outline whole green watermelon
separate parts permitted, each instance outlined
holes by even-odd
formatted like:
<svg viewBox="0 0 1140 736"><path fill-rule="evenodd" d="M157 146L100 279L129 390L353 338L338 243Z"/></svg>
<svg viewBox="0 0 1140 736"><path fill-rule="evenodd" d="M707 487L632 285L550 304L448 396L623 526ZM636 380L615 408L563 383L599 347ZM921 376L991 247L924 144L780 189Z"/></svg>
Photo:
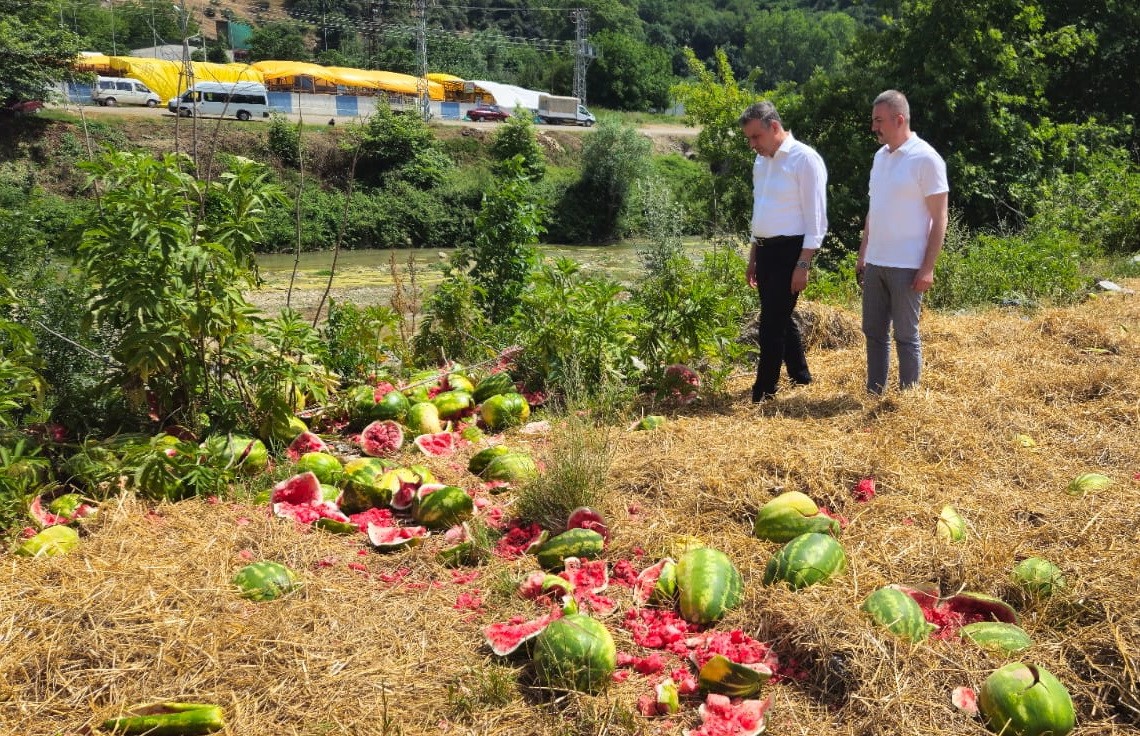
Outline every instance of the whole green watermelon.
<svg viewBox="0 0 1140 736"><path fill-rule="evenodd" d="M727 611L741 603L743 592L743 583L740 573L726 554L714 548L699 547L685 552L677 561L675 569L676 586L681 615L686 621L698 624L712 623L722 618Z"/></svg>
<svg viewBox="0 0 1140 736"><path fill-rule="evenodd" d="M538 683L555 690L597 693L608 685L616 668L616 645L608 630L599 622L583 614L570 614L551 622L535 640L534 663Z"/></svg>
<svg viewBox="0 0 1140 736"><path fill-rule="evenodd" d="M829 534L815 533L807 533L798 536L791 540L775 555L769 561L764 573L763 582L766 586L778 582L785 582L794 590L825 582L846 569L847 561L843 549L837 540Z"/></svg>
<svg viewBox="0 0 1140 736"><path fill-rule="evenodd" d="M240 569L234 577L232 582L238 589L242 597L258 602L272 600L283 596L300 586L300 581L292 570L277 562L264 560L249 564Z"/></svg>

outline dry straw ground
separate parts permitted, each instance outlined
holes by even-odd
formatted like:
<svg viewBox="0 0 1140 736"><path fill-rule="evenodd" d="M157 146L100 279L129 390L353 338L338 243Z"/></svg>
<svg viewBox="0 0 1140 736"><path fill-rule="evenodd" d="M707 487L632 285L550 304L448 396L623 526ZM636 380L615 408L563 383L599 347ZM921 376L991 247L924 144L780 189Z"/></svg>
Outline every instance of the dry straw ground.
<svg viewBox="0 0 1140 736"><path fill-rule="evenodd" d="M1071 309L925 316L928 367L923 390L873 399L863 395L861 346L851 314L818 308L820 345L810 353L816 384L784 391L760 409L746 403L747 377L735 378L727 401L686 408L657 432L615 433L616 458L609 478L601 478L614 534L608 558L644 565L669 552L675 539L692 534L728 553L746 578L746 601L717 627L742 629L775 647L782 661L798 661L806 676L771 686L770 734L983 734L981 723L954 710L949 695L955 685L977 686L1004 659L958 642L933 641L910 647L870 624L857 606L868 593L887 583L935 583L946 593L964 589L1001 596L1016 606L1035 644L1019 658L1046 666L1070 688L1077 707L1079 736L1136 733L1140 726L1140 446L1140 297L1106 294ZM130 704L171 698L216 703L226 710L229 734L248 736L299 734L586 734L677 733L696 722L696 700L685 701L681 715L666 722L636 716L635 702L651 682L636 673L599 696L546 697L529 688L526 662L496 660L482 645L483 625L537 610L512 592L534 560L496 561L458 576L433 561L434 542L388 556L367 551L359 539L304 532L242 504L193 501L151 509L129 499L107 505L75 554L35 561L4 556L0 587L0 733L30 736L81 733ZM841 536L851 566L835 583L798 592L761 586L762 567L778 546L750 538L750 516L780 489L798 489L851 520ZM235 596L228 584L245 551L299 569L305 588L285 600L254 605ZM1051 558L1066 571L1069 592L1048 601L1026 600L1009 583L1013 563L1032 554ZM951 545L935 538L935 518L948 502L968 520L969 541ZM1080 498L1065 494L1067 481L1086 470L1105 473L1114 484ZM864 504L850 490L864 475L876 478L879 495ZM640 653L620 624L621 612L607 620L621 651ZM466 483L457 459L435 463L440 476ZM629 592L615 586L612 594L624 610ZM1036 449L1013 441L1015 433L1035 438Z"/></svg>

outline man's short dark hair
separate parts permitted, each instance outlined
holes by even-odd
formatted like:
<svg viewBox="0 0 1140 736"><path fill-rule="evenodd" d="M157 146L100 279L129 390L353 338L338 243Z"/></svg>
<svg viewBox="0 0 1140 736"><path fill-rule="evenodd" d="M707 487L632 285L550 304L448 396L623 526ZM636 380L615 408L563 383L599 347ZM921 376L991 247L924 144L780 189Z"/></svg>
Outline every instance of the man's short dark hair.
<svg viewBox="0 0 1140 736"><path fill-rule="evenodd" d="M752 120L759 120L766 123L777 122L783 124L778 112L773 104L767 101L761 101L752 104L742 112L738 119L738 124L741 126Z"/></svg>

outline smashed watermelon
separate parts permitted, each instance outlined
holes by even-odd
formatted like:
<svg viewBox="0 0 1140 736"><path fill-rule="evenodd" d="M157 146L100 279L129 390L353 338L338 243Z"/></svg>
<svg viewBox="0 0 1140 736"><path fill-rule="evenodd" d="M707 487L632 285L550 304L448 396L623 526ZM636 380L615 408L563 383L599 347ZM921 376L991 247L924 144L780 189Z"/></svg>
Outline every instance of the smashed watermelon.
<svg viewBox="0 0 1140 736"><path fill-rule="evenodd" d="M295 437L286 450L286 455L293 462L297 462L304 454L312 452L318 452L329 453L329 447L325 441L318 435L309 431L303 431Z"/></svg>
<svg viewBox="0 0 1140 736"><path fill-rule="evenodd" d="M387 526L374 523L369 523L366 528L366 533L371 544L380 551L389 551L416 544L428 533L426 527L418 526L403 527L399 526Z"/></svg>
<svg viewBox="0 0 1140 736"><path fill-rule="evenodd" d="M321 518L325 518L340 522L349 522L348 517L332 502L324 500L320 481L314 473L306 472L294 476L275 485L270 495L270 505L275 516L292 519L300 524L311 524Z"/></svg>
<svg viewBox="0 0 1140 736"><path fill-rule="evenodd" d="M516 651L524 644L540 635L552 621L562 617L562 611L556 608L549 613L536 619L528 621L522 616L516 616L506 622L494 623L484 628L483 633L488 644L496 656L508 656Z"/></svg>
<svg viewBox="0 0 1140 736"><path fill-rule="evenodd" d="M415 437L414 443L418 449L426 455L434 457L447 457L454 453L458 445L457 435L451 432L440 432L428 434L422 434Z"/></svg>
<svg viewBox="0 0 1140 736"><path fill-rule="evenodd" d="M83 497L74 493L68 493L52 499L45 504L45 496L38 496L30 503L29 514L42 529L51 526L71 523L92 515L97 511L97 507L87 503Z"/></svg>
<svg viewBox="0 0 1140 736"><path fill-rule="evenodd" d="M396 453L404 443L404 434L401 425L393 420L377 420L366 426L358 438L358 442L363 452L370 457L385 457Z"/></svg>
<svg viewBox="0 0 1140 736"><path fill-rule="evenodd" d="M592 508L583 506L575 509L568 516L566 525L566 529L582 528L592 530L600 534L607 542L609 538L609 530L604 518L600 512Z"/></svg>
<svg viewBox="0 0 1140 736"><path fill-rule="evenodd" d="M710 693L698 711L702 721L701 726L695 729L685 729L682 736L755 736L765 731L767 710L771 705L771 698L764 700L735 700L723 695Z"/></svg>

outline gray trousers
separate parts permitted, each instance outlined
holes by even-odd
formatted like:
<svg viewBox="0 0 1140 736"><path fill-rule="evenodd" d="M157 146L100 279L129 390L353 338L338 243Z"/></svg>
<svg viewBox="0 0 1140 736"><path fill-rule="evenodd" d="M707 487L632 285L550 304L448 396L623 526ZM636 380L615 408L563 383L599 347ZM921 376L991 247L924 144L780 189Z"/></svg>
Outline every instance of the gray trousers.
<svg viewBox="0 0 1140 736"><path fill-rule="evenodd" d="M919 329L922 295L911 288L918 269L893 268L867 264L863 276L862 305L862 329L866 339L867 369L867 391L880 395L886 386L890 360L890 335L892 324L898 356L900 389L918 386L922 365L922 351Z"/></svg>

